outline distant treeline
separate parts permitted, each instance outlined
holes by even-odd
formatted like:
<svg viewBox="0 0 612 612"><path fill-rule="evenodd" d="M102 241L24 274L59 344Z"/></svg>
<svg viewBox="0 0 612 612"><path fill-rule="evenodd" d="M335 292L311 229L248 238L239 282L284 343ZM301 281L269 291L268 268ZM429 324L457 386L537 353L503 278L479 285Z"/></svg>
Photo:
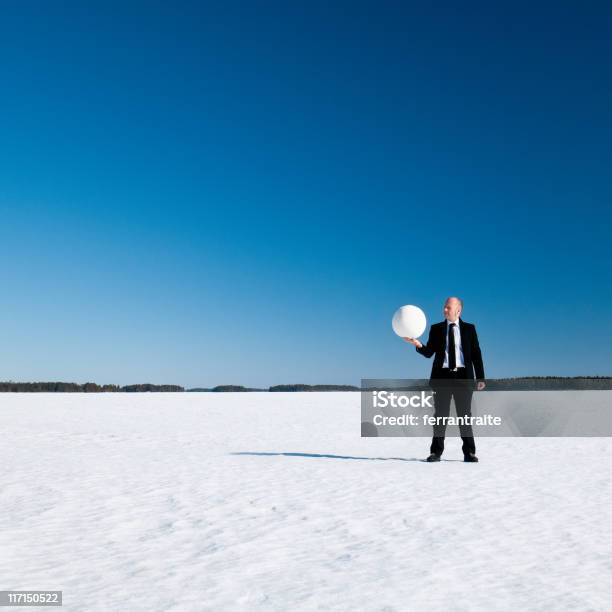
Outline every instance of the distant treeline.
<svg viewBox="0 0 612 612"><path fill-rule="evenodd" d="M183 392L184 388L177 385L166 385L138 384L122 386L114 385L99 385L95 383L89 383L81 384L65 382L33 382L29 383L15 382L0 382L0 392L71 392L80 393L84 392L89 393L114 392Z"/></svg>
<svg viewBox="0 0 612 612"><path fill-rule="evenodd" d="M271 386L269 389L270 392L307 392L314 391L312 392L329 391L360 391L359 387L348 385L317 385L295 384L290 384L286 385L281 385Z"/></svg>
<svg viewBox="0 0 612 612"><path fill-rule="evenodd" d="M109 384L101 385L89 382L84 384L65 382L10 382L0 382L0 392L61 392L65 393L140 392L299 392L360 391L360 387L349 385L323 385L289 384L271 386L267 389L246 387L239 385L221 385L210 388L195 388L187 389L178 385L137 384L121 386ZM525 377L498 379L487 379L487 389L491 391L500 390L612 390L612 377L605 376L558 377L550 376ZM429 387L426 379L419 382L423 388ZM420 387L415 381L408 389L413 390ZM364 390L371 390L375 387L364 387ZM382 383L379 388L389 388Z"/></svg>
<svg viewBox="0 0 612 612"><path fill-rule="evenodd" d="M528 391L547 390L612 390L612 377L604 376L558 377L550 376L542 376L540 377L527 377L496 379L487 380L487 389L491 391L500 391L507 390L515 391L524 390Z"/></svg>
<svg viewBox="0 0 612 612"><path fill-rule="evenodd" d="M295 384L281 385L272 386L266 389L260 388L249 388L237 385L222 385L211 388L198 388L188 389L189 392L291 392L314 391L360 391L359 387L347 385L317 385Z"/></svg>
<svg viewBox="0 0 612 612"><path fill-rule="evenodd" d="M212 388L195 388L187 389L188 392L261 392L268 391L268 389L254 388L248 388L243 386L237 385L220 385Z"/></svg>
<svg viewBox="0 0 612 612"><path fill-rule="evenodd" d="M95 383L88 383L82 384L67 382L10 382L0 382L0 392L58 392L65 393L69 392L80 393L123 392L244 392L293 391L359 391L358 387L343 385L307 385L301 384L272 386L267 389L246 387L239 385L221 385L210 388L198 388L186 389L178 385L167 385L137 384L122 386L109 384L105 385L99 385Z"/></svg>

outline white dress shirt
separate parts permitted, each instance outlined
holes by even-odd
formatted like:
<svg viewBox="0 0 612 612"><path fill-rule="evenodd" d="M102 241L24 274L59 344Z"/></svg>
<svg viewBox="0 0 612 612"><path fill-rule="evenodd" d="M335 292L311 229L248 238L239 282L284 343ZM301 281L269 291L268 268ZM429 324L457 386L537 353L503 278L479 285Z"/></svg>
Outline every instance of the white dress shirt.
<svg viewBox="0 0 612 612"><path fill-rule="evenodd" d="M459 324L459 320L457 320L453 329L454 333L456 363L456 367L465 367L461 342L461 338ZM449 368L449 355L448 351L449 343L449 327L451 323L450 321L446 320L447 325L446 328L446 344L444 362L442 368Z"/></svg>

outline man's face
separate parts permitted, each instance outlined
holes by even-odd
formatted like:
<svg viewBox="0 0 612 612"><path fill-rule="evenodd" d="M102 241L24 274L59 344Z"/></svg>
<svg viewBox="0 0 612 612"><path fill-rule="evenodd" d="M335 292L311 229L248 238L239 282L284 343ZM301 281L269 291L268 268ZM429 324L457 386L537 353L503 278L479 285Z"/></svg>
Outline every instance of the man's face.
<svg viewBox="0 0 612 612"><path fill-rule="evenodd" d="M443 311L445 319L449 320L451 322L456 322L460 315L461 311L461 306L459 301L455 298L450 298L445 302Z"/></svg>

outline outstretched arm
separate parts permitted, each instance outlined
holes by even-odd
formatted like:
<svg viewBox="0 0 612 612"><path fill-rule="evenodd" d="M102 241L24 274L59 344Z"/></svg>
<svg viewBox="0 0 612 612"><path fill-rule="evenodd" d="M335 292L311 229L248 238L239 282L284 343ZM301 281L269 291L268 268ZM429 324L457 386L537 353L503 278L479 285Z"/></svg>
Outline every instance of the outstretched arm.
<svg viewBox="0 0 612 612"><path fill-rule="evenodd" d="M431 343L431 327L430 329L427 344L423 345L418 339L404 337L403 339L408 342L412 344L416 347L417 352L428 358L429 358L435 353L435 349L433 347Z"/></svg>

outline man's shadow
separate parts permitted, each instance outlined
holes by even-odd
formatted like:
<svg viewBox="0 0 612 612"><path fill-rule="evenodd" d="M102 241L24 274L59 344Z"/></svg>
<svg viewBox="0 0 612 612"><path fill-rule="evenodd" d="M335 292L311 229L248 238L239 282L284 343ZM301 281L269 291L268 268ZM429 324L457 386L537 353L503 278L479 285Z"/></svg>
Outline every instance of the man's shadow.
<svg viewBox="0 0 612 612"><path fill-rule="evenodd" d="M229 453L232 455L267 456L280 456L291 457L314 458L339 459L346 460L386 461L424 462L426 462L426 459L416 458L386 457L373 457L351 456L311 453L285 452L252 452L244 451ZM459 461L461 460L447 459L441 459L441 461Z"/></svg>

